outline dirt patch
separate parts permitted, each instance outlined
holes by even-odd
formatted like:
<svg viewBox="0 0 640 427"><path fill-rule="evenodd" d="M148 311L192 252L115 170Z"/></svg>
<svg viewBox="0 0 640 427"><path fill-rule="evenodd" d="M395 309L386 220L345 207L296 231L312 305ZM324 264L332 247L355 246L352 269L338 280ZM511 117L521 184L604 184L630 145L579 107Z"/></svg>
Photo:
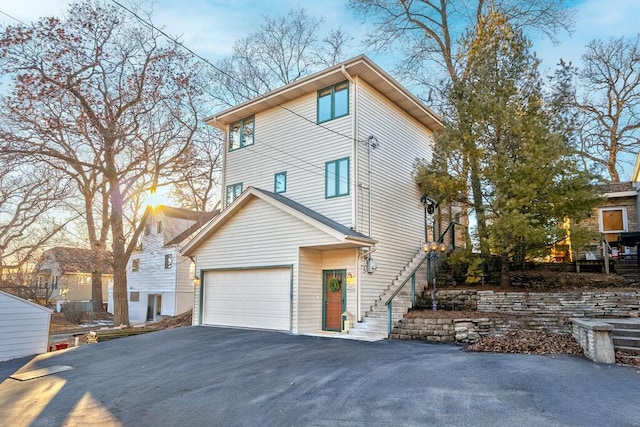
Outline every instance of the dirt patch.
<svg viewBox="0 0 640 427"><path fill-rule="evenodd" d="M97 322L112 322L113 318L113 315L104 311L105 312L89 313L84 313L80 324L68 322L65 317L64 313L53 312L51 316L50 331L52 333L63 333L66 331L73 331L84 328L95 328L95 326L90 323ZM85 327L80 326L83 324L89 325Z"/></svg>
<svg viewBox="0 0 640 427"><path fill-rule="evenodd" d="M563 354L584 355L580 346L570 334L556 334L544 331L530 331L516 330L507 332L504 336L486 336L481 338L474 344L468 346L465 351L492 352L515 353L545 355L548 354Z"/></svg>

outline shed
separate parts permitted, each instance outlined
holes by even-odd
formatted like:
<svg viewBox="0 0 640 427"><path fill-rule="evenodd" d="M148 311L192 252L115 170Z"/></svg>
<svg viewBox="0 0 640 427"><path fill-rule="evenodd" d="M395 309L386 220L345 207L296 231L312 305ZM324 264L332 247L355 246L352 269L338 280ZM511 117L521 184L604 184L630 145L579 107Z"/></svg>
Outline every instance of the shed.
<svg viewBox="0 0 640 427"><path fill-rule="evenodd" d="M51 316L52 310L41 306L4 292L0 290L0 361L43 353L47 351Z"/></svg>

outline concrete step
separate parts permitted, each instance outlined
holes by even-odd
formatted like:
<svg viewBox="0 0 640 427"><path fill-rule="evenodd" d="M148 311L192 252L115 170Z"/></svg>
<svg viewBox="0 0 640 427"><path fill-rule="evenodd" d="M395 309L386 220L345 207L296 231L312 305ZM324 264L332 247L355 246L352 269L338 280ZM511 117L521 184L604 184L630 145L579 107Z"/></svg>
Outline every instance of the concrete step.
<svg viewBox="0 0 640 427"><path fill-rule="evenodd" d="M640 338L640 329L615 329L612 331L612 335L615 339L615 337L629 337Z"/></svg>
<svg viewBox="0 0 640 427"><path fill-rule="evenodd" d="M604 319L602 320L614 326L614 330L635 329L640 329L640 318L629 318L625 319Z"/></svg>
<svg viewBox="0 0 640 427"><path fill-rule="evenodd" d="M640 351L640 338L624 336L613 336L614 347L632 347L636 348L639 353Z"/></svg>
<svg viewBox="0 0 640 427"><path fill-rule="evenodd" d="M620 346L614 345L615 350L624 351L624 352L638 354L639 358L640 356L640 348L636 347L624 346Z"/></svg>

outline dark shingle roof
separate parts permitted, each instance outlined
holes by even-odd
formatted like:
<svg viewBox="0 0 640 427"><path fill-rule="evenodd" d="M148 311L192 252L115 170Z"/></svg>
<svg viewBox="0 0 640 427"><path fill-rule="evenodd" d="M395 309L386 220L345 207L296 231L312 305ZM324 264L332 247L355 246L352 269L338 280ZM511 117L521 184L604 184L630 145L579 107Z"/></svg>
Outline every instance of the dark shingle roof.
<svg viewBox="0 0 640 427"><path fill-rule="evenodd" d="M219 208L211 212L201 212L189 211L182 209L179 211L187 212L191 214L196 214L185 219L191 219L196 221L193 225L178 235L166 244L169 245L173 245L178 244L190 236L194 233L205 224L220 213ZM168 216L177 217L174 215L170 215ZM186 218L181 216L177 218ZM173 209L180 209L178 208L170 208ZM165 209L168 207L164 207Z"/></svg>
<svg viewBox="0 0 640 427"><path fill-rule="evenodd" d="M370 237L363 234L341 224L327 217L288 198L279 194L253 187L258 191L267 196L272 198L305 215L333 229L346 236L363 239L371 239Z"/></svg>
<svg viewBox="0 0 640 427"><path fill-rule="evenodd" d="M60 270L66 273L90 273L94 270L92 260L93 251L90 249L85 249L70 247L55 247L44 252L43 258L36 267L35 271L40 271L45 258L52 258L59 266ZM108 251L103 269L103 273L108 274L113 274L112 261L112 254Z"/></svg>

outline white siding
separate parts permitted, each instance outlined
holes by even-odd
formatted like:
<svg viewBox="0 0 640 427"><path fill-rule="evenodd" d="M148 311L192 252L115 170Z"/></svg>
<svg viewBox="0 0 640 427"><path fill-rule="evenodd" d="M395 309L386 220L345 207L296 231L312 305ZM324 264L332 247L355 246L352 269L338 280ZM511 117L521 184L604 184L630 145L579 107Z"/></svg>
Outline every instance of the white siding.
<svg viewBox="0 0 640 427"><path fill-rule="evenodd" d="M297 301L299 321L298 326L298 330L300 333L317 331L322 329L322 251L300 247L299 254L298 301Z"/></svg>
<svg viewBox="0 0 640 427"><path fill-rule="evenodd" d="M362 309L366 310L399 273L419 249L424 235L424 222L423 207L419 201L421 194L412 177L414 162L419 158L430 160L432 156L432 134L428 129L401 110L360 79L358 83L358 134L362 137L373 134L377 139L380 146L372 152L373 183L372 188L372 237L379 242L377 250L373 255L378 267L373 274L362 274ZM358 196L358 230L368 234L368 176L369 170L367 148L362 143L359 147L359 163L358 174L361 186Z"/></svg>
<svg viewBox="0 0 640 427"><path fill-rule="evenodd" d="M274 107L255 116L255 141L253 145L225 153L225 163L223 185L242 183L244 189L252 186L270 191L274 190L274 173L287 172L286 192L282 194L346 226L352 226L352 209L353 179L349 195L325 200L325 162L352 156L352 144L351 137L352 119L350 115L323 123L322 127L316 125L316 93L314 92L284 105L305 118L299 117L279 107ZM350 167L353 172L353 159L351 158ZM345 136L338 135L327 128L340 133Z"/></svg>
<svg viewBox="0 0 640 427"><path fill-rule="evenodd" d="M297 293L298 279L297 259L299 246L331 245L339 243L336 239L260 199L253 198L196 250L197 270L223 269L277 266L293 266L293 314L292 331L297 333L297 317L299 297ZM194 312L198 312L198 307L194 307Z"/></svg>
<svg viewBox="0 0 640 427"><path fill-rule="evenodd" d="M0 291L0 361L46 352L48 344L51 310L36 305Z"/></svg>

